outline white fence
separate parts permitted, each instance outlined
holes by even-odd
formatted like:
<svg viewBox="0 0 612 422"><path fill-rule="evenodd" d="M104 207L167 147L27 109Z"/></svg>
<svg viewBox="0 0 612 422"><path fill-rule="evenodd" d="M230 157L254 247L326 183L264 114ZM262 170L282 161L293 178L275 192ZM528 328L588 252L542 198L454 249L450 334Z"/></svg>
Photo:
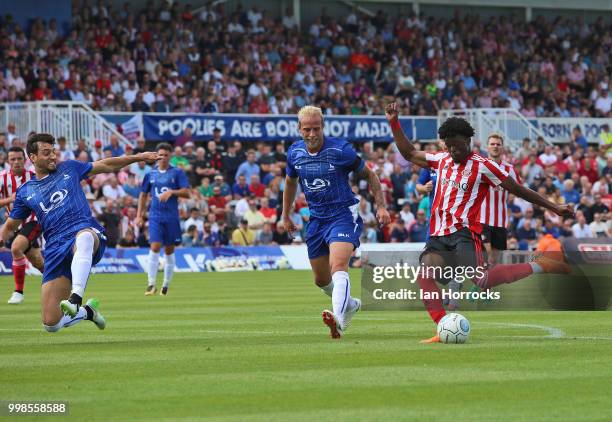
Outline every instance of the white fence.
<svg viewBox="0 0 612 422"><path fill-rule="evenodd" d="M445 120L450 117L460 117L464 118L470 122L474 128L476 133L474 139L479 140L483 147L489 134L496 132L503 135L506 145L514 150L518 149L521 145L522 138L530 138L532 141L541 136L548 143L553 143L543 132L529 121L519 112L513 109L499 108L479 108L475 109L455 110L443 110L439 112L438 119L439 125Z"/></svg>
<svg viewBox="0 0 612 422"><path fill-rule="evenodd" d="M42 101L40 102L0 103L0 123L4 129L10 122L14 124L17 136L25 142L29 133L33 131L53 134L56 138L65 137L69 148L74 149L78 140L85 139L89 146L93 148L93 143L97 140L101 140L104 146L109 143L111 135L116 135L121 145L130 143L125 137L116 130L114 126L103 118L99 114L84 103L65 101Z"/></svg>

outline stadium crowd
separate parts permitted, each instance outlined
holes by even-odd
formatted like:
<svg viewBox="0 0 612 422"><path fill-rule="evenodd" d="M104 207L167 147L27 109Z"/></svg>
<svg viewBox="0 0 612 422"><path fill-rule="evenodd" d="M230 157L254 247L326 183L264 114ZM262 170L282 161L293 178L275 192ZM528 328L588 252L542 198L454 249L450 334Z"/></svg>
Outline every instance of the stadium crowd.
<svg viewBox="0 0 612 422"><path fill-rule="evenodd" d="M581 116L612 117L609 87L612 26L602 18L588 25L579 18L548 21L541 17L528 23L503 16L484 21L475 16L457 16L449 20L420 16L389 16L379 11L373 18L353 11L339 19L323 13L300 32L290 9L276 22L258 7L226 13L223 3L194 15L187 6L150 3L143 11L131 10L128 2L120 11L103 2L75 4L73 23L68 35L63 37L55 21L36 20L26 32L5 16L0 23L0 101L65 100L84 101L97 110L269 113L294 113L305 104L317 104L328 114L383 114L383 104L393 96L402 102L402 114L433 115L441 108L513 107L527 116ZM171 164L185 170L191 182L191 198L180 202L184 246L202 246L300 243L310 216L303 194L298 197L292 217L301 232L293 240L279 224L286 163L285 144L222 142L217 132L210 141L195 144L188 130L176 140ZM612 158L609 143L593 147L576 128L569 143L550 147L542 140L526 139L520 151L506 153L505 159L516 166L524 183L556 202L577 204L577 220L566 220L511 197L510 249L530 249L542 235L585 237L612 236ZM366 143L356 146L361 156L380 178L394 221L389 227L379 228L374 216L373 203L364 180L353 179L353 189L360 198L359 211L366 225L361 242L424 242L429 218L429 196L418 183L420 169L406 162L392 145ZM141 162L114 175L98 175L83 185L95 214L108 231L108 246L132 247L148 245L147 232L134 224L140 184L150 168ZM81 140L73 152L60 137L57 158L89 161L151 149L150 143L139 137L135 147L123 148L114 137L105 148L100 141ZM0 136L0 167L7 168L6 152L10 146L24 146L11 123ZM486 156L486 142L473 148ZM432 144L423 144L423 148L438 148Z"/></svg>
<svg viewBox="0 0 612 422"><path fill-rule="evenodd" d="M277 222L280 217L286 162L285 145L281 143L259 142L251 146L241 142L225 143L216 138L198 147L191 141L175 147L170 164L186 171L191 187L191 198L179 200L184 246L257 245L301 243L309 218L309 210L302 192L298 197L291 217L300 233L292 239ZM561 220L558 216L510 195L508 206L510 216L509 249L532 249L543 235L550 234L556 237L612 237L612 155L608 146L588 146L576 129L574 138L569 144L549 146L541 138L535 142L525 138L522 148L514 154L508 149L504 159L514 165L524 183L556 203L576 204L576 219ZM375 218L372 199L365 180L352 179L353 190L360 200L359 211L365 225L361 242L423 242L426 238L430 210L429 195L424 185L419 185L419 175L422 170L404 160L393 145L365 143L357 146L361 156L380 179L394 222L389 226L380 228ZM134 224L142 179L152 168L139 162L116 174L99 174L83 184L94 214L106 228L109 246L132 247L148 245L148 232ZM120 146L115 138L106 148L97 141L93 150L89 150L83 139L74 152L66 148L66 139L59 138L57 160L76 159L85 162L105 157L142 152L147 146L143 138L139 138L135 148ZM0 133L0 166L8 168L5 158L7 135ZM474 140L474 151L486 156L486 149ZM438 145L417 143L419 148L438 149Z"/></svg>
<svg viewBox="0 0 612 422"><path fill-rule="evenodd" d="M295 113L303 104L317 104L329 114L383 114L382 107L389 96L401 99L404 115L435 115L439 109L482 107L510 107L521 111L525 116L610 117L612 98L610 92L612 25L603 16L589 24L580 18L547 20L541 16L530 22L504 16L484 20L475 15L457 15L452 19L400 14L392 16L381 11L370 17L354 9L342 17L330 16L324 8L315 21L300 28L290 8L281 19L272 19L266 10L255 5L247 11L240 6L227 12L224 1L193 14L191 5L150 0L143 10L134 10L127 1L119 10L104 1L74 1L72 27L65 35L55 20L36 19L29 28L22 28L6 16L0 22L0 69L0 101L67 100L83 101L98 110L169 112Z"/></svg>

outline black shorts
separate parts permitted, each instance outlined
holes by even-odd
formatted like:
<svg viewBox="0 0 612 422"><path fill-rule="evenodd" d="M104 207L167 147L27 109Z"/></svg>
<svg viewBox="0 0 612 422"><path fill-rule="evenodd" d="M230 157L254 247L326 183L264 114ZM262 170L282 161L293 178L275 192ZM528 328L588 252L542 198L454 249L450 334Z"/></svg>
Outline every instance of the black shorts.
<svg viewBox="0 0 612 422"><path fill-rule="evenodd" d="M27 238L28 242L28 246L24 253L28 253L31 248L39 248L41 247L39 239L42 233L42 228L38 221L33 220L26 223L22 225L21 229L16 233L16 236L12 238L7 246L9 249L13 241L17 235L21 235Z"/></svg>
<svg viewBox="0 0 612 422"><path fill-rule="evenodd" d="M483 228L482 237L484 243L490 243L493 249L502 250L507 250L507 229L500 227L496 227L483 224Z"/></svg>
<svg viewBox="0 0 612 422"><path fill-rule="evenodd" d="M444 266L470 268L487 267L487 254L480 235L471 231L467 228L463 228L449 235L443 236L433 236L428 239L425 248L420 257L421 263L424 256L430 253L436 253L442 257L444 261ZM445 284L451 281L450 279L437 279L438 282Z"/></svg>

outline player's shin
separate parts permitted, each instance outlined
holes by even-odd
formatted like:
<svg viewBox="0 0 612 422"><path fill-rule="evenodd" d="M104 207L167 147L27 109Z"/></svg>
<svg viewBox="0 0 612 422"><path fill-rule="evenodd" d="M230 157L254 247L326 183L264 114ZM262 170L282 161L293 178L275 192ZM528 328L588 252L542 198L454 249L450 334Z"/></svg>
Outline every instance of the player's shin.
<svg viewBox="0 0 612 422"><path fill-rule="evenodd" d="M348 272L344 271L336 271L332 276L333 289L332 294L332 305L334 314L339 321L341 325L344 325L344 314L356 306L354 299L350 296L350 281Z"/></svg>
<svg viewBox="0 0 612 422"><path fill-rule="evenodd" d="M446 314L443 305L441 292L433 279L432 279L421 276L417 279L421 290L421 297L426 309L433 321L437 324Z"/></svg>
<svg viewBox="0 0 612 422"><path fill-rule="evenodd" d="M164 279L163 284L163 288L168 288L172 279L176 263L175 253L165 255Z"/></svg>
<svg viewBox="0 0 612 422"><path fill-rule="evenodd" d="M17 259L13 260L12 267L13 273L14 275L15 291L19 293L23 294L25 280L26 266L26 258L22 257L21 259Z"/></svg>
<svg viewBox="0 0 612 422"><path fill-rule="evenodd" d="M156 282L157 275L159 263L159 252L155 252L150 249L148 259L148 286L155 286Z"/></svg>
<svg viewBox="0 0 612 422"><path fill-rule="evenodd" d="M91 269L93 259L94 245L95 243L93 234L88 231L83 231L77 235L75 243L76 250L73 257L71 265L72 281L72 293L70 301L74 303L74 299L82 299L84 294ZM74 298L75 294L79 298Z"/></svg>

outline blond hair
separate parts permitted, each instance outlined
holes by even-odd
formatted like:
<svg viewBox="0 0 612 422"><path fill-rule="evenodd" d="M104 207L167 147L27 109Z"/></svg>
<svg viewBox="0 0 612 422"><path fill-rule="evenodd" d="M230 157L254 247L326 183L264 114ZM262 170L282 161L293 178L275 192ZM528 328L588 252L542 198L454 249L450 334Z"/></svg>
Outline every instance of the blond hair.
<svg viewBox="0 0 612 422"><path fill-rule="evenodd" d="M315 106L307 105L301 108L298 113L298 119L300 123L304 118L309 117L317 116L320 117L322 124L323 122L323 114L321 108Z"/></svg>
<svg viewBox="0 0 612 422"><path fill-rule="evenodd" d="M487 138L487 143L490 138L495 138L500 140L503 146L504 142L504 139L502 134L497 132L492 132Z"/></svg>

